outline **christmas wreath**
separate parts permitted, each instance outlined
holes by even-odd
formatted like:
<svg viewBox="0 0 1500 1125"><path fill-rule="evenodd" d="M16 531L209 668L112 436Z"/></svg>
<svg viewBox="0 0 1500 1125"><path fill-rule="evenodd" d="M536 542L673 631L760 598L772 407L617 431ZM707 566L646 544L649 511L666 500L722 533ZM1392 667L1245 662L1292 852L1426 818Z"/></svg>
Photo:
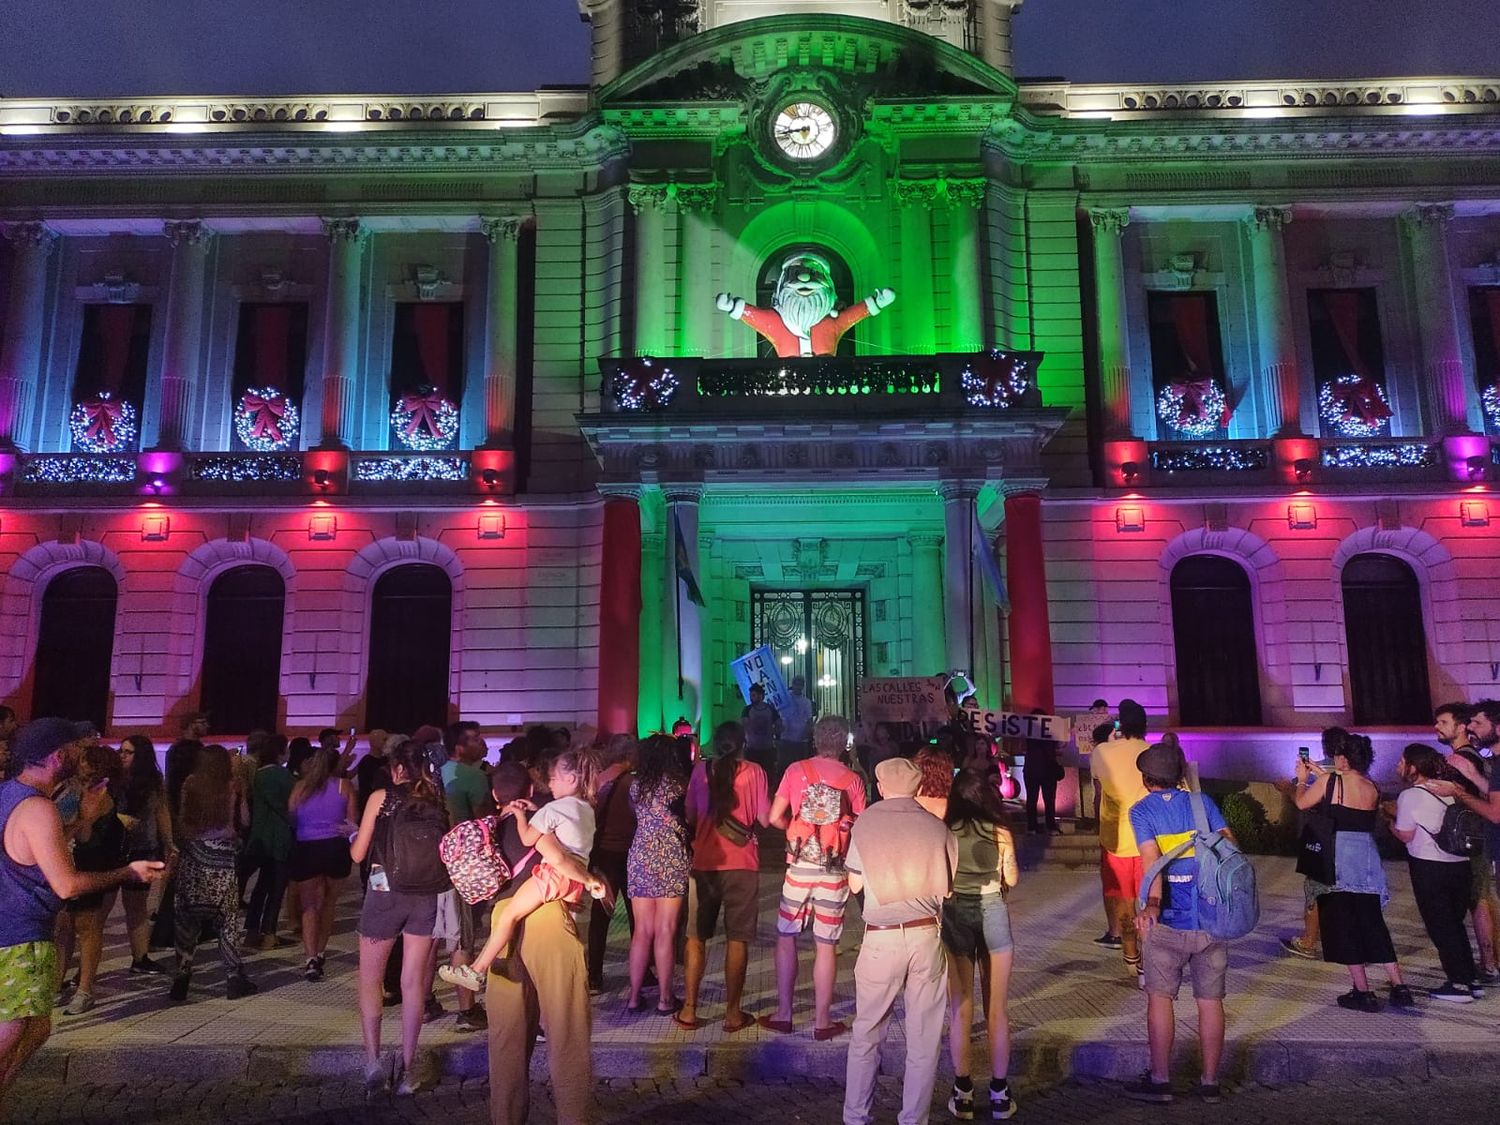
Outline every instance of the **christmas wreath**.
<svg viewBox="0 0 1500 1125"><path fill-rule="evenodd" d="M636 360L620 364L610 387L616 403L620 409L633 411L662 409L669 405L679 387L679 383L671 368L657 366L651 357L640 357Z"/></svg>
<svg viewBox="0 0 1500 1125"><path fill-rule="evenodd" d="M1483 390L1481 398L1484 413L1492 426L1500 429L1500 384L1492 384Z"/></svg>
<svg viewBox="0 0 1500 1125"><path fill-rule="evenodd" d="M297 407L282 391L272 388L250 388L240 397L234 413L234 425L237 436L248 449L258 452L277 452L290 448L296 440L299 431L300 417Z"/></svg>
<svg viewBox="0 0 1500 1125"><path fill-rule="evenodd" d="M1383 387L1370 377L1350 373L1324 383L1319 392L1320 417L1340 436L1354 438L1375 436L1380 433L1392 413Z"/></svg>
<svg viewBox="0 0 1500 1125"><path fill-rule="evenodd" d="M1162 388L1157 400L1157 415L1166 425L1179 432L1194 437L1208 437L1226 425L1232 413L1223 391L1215 380L1209 379L1175 381Z"/></svg>
<svg viewBox="0 0 1500 1125"><path fill-rule="evenodd" d="M961 373L961 387L968 405L983 408L1008 408L1017 404L1032 385L1026 373L1026 364L1024 360L997 350L992 350L966 363Z"/></svg>
<svg viewBox="0 0 1500 1125"><path fill-rule="evenodd" d="M434 451L450 447L457 434L459 426L459 414L457 406L429 386L398 397L391 415L391 423L397 439L405 448L415 451Z"/></svg>
<svg viewBox="0 0 1500 1125"><path fill-rule="evenodd" d="M112 454L128 449L135 440L138 432L136 409L130 402L115 399L110 392L101 392L76 404L69 415L69 426L75 447L89 453Z"/></svg>

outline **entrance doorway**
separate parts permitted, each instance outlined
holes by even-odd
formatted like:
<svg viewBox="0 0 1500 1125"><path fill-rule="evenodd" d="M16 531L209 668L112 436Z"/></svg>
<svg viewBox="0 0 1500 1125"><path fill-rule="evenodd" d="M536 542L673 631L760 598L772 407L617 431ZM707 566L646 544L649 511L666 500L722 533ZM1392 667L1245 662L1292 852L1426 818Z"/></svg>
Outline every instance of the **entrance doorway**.
<svg viewBox="0 0 1500 1125"><path fill-rule="evenodd" d="M838 714L855 721L859 682L865 673L865 596L863 590L751 590L751 647L770 646L789 687L794 676L804 676L815 715Z"/></svg>

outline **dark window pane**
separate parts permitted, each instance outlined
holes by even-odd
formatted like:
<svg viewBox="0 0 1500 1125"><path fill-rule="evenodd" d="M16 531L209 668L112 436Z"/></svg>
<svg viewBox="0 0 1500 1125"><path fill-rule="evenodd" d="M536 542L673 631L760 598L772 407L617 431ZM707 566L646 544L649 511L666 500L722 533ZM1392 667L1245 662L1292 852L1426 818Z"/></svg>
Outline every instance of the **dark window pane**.
<svg viewBox="0 0 1500 1125"><path fill-rule="evenodd" d="M1343 569L1342 584L1354 724L1425 724L1431 720L1432 699L1429 686L1426 644L1419 585L1409 566L1393 556L1366 553L1350 560Z"/></svg>
<svg viewBox="0 0 1500 1125"><path fill-rule="evenodd" d="M425 564L408 564L390 569L377 580L372 597L369 660L366 693L366 728L410 733L423 724L446 725L449 714L449 661L452 625L452 593L450 580L440 568Z"/></svg>
<svg viewBox="0 0 1500 1125"><path fill-rule="evenodd" d="M308 307L305 303L263 302L245 302L240 305L230 403L231 411L237 409L241 396L251 388L269 388L281 391L302 413L307 353ZM236 448L244 448L236 433L233 438Z"/></svg>
<svg viewBox="0 0 1500 1125"><path fill-rule="evenodd" d="M107 730L117 595L117 585L112 575L100 567L78 567L61 572L48 583L44 594L34 669L32 717L55 716L93 722L101 732Z"/></svg>
<svg viewBox="0 0 1500 1125"><path fill-rule="evenodd" d="M201 687L201 708L210 714L214 731L241 735L256 729L275 729L279 726L280 674L285 593L281 574L267 565L249 565L232 568L217 577L210 589L207 601Z"/></svg>
<svg viewBox="0 0 1500 1125"><path fill-rule="evenodd" d="M1181 560L1173 569L1171 577L1172 608L1180 723L1184 725L1258 725L1262 722L1257 649L1249 579L1240 565L1220 556L1198 555Z"/></svg>

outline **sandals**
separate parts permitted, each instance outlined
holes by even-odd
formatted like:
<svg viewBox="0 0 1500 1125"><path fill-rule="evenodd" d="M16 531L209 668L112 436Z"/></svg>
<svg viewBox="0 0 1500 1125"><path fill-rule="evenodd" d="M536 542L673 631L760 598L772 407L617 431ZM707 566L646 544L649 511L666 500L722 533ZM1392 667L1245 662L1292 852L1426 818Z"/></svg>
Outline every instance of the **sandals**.
<svg viewBox="0 0 1500 1125"><path fill-rule="evenodd" d="M793 1025L791 1021L779 1021L768 1015L760 1017L757 1022L761 1028L780 1034L790 1034L793 1030Z"/></svg>
<svg viewBox="0 0 1500 1125"><path fill-rule="evenodd" d="M843 1034L848 1030L846 1024L836 1020L827 1027L814 1029L814 1037L816 1041L826 1041L831 1040Z"/></svg>
<svg viewBox="0 0 1500 1125"><path fill-rule="evenodd" d="M664 1016L673 1015L678 1012L683 1008L683 1001L679 998L673 998L666 1007L658 1005L655 1009L656 1014Z"/></svg>
<svg viewBox="0 0 1500 1125"><path fill-rule="evenodd" d="M701 1029L705 1026L704 1022L698 1019L684 1020L679 1013L674 1012L671 1017L673 1023L683 1030L694 1031Z"/></svg>
<svg viewBox="0 0 1500 1125"><path fill-rule="evenodd" d="M756 1025L756 1018L746 1013L741 1012L742 1021L731 1023L727 1016L723 1024L723 1029L726 1034L735 1034Z"/></svg>

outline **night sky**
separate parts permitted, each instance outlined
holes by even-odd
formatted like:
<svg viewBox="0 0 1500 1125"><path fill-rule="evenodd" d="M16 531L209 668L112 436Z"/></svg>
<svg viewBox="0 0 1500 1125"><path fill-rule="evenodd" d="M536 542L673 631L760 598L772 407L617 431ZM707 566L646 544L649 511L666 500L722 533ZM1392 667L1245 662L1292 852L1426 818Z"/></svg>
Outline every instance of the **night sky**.
<svg viewBox="0 0 1500 1125"><path fill-rule="evenodd" d="M186 0L0 0L0 96L99 96L159 94L431 93L530 90L542 85L582 83L587 78L587 33L573 0L273 0L239 4ZM1242 78L1359 78L1389 75L1500 75L1500 41L1486 12L1494 0L1028 0L1018 22L1018 66L1022 76L1063 76L1079 82L1184 81Z"/></svg>

